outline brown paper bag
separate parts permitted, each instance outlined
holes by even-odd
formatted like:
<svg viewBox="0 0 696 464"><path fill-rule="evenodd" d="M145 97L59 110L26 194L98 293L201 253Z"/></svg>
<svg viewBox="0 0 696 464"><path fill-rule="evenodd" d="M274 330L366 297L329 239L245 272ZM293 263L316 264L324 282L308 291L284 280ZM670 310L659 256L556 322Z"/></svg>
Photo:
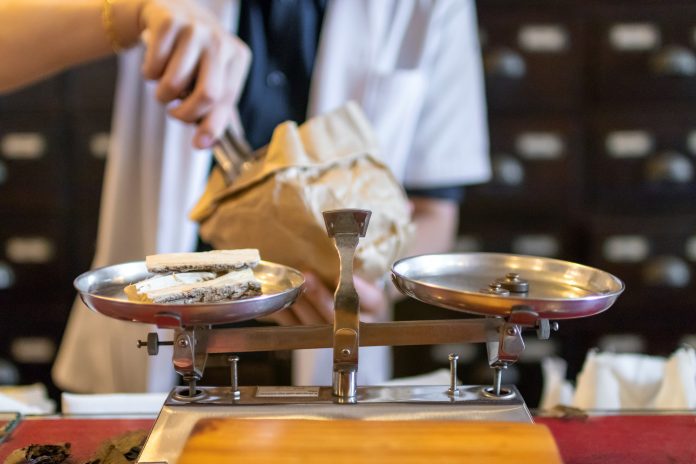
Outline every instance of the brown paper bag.
<svg viewBox="0 0 696 464"><path fill-rule="evenodd" d="M371 209L372 215L366 237L360 240L355 261L355 273L373 282L383 277L393 262L403 253L413 229L410 223L410 207L404 191L386 166L377 158L377 143L368 121L355 103L350 103L334 112L311 119L298 128L294 122L286 122L276 127L265 156L246 168L230 185L226 185L219 168L213 171L205 192L191 214L192 219L200 222L200 236L217 249L259 248L262 259L287 265L302 270L313 270L329 285L334 285L338 277L338 256L332 241L327 235L321 211L343 208Z"/></svg>

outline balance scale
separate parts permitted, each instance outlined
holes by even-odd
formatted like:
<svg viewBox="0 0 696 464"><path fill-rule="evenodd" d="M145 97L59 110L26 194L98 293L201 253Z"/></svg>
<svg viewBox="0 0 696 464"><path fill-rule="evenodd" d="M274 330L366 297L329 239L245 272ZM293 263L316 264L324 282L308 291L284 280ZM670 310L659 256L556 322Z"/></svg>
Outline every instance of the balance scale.
<svg viewBox="0 0 696 464"><path fill-rule="evenodd" d="M173 345L173 367L188 385L175 388L168 396L137 462L176 464L189 435L199 420L212 418L267 419L347 419L401 421L475 421L532 422L531 415L515 385L501 385L502 370L516 362L525 347L522 331L535 329L538 339L547 339L558 327L557 320L592 316L609 308L624 289L624 284L613 275L591 267L549 258L493 253L467 253L423 255L398 260L392 267L392 281L403 294L431 305L486 317L464 319L371 323L359 322L359 299L353 284L353 257L360 238L365 236L371 212L348 209L324 212L327 234L334 239L340 258L340 281L335 293L333 325L244 328L214 328L219 324L228 324L262 317L290 306L300 294L305 280L300 272L284 265L262 261L253 271L262 284L262 295L242 300L189 305L129 302L122 288L151 276L143 262L130 262L89 271L74 280L82 299L90 309L112 318L151 324L174 330L173 341L160 341L156 333L149 333L147 341L137 341L151 355L157 355L161 345ZM452 344L485 343L494 380L490 386L457 385L457 354L449 354L450 385L416 386L357 386L358 346L386 346ZM237 367L240 352L333 348L332 386L239 386ZM230 387L199 386L209 353L228 353L231 366Z"/></svg>

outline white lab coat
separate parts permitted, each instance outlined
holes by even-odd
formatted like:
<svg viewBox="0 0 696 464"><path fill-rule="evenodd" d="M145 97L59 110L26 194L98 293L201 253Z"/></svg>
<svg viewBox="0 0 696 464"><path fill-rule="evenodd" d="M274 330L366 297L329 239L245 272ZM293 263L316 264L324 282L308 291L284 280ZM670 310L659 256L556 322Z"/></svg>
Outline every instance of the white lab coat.
<svg viewBox="0 0 696 464"><path fill-rule="evenodd" d="M419 188L458 185L485 181L490 175L483 84L473 0L332 0L327 6L311 86L308 116L324 113L352 99L360 103L373 125L382 146L382 157L407 187ZM103 191L95 266L142 259L147 254L193 250L196 242L196 226L186 216L204 189L211 153L191 149L192 129L166 117L165 109L155 101L153 83L144 83L140 77L141 49L134 49L121 57L111 142ZM53 372L56 383L64 389L82 392L166 391L172 387L175 377L169 350L153 358L135 347L137 339L144 339L152 327L113 320L90 312L79 302L74 306ZM377 383L385 378L386 350L379 354L361 354L361 383ZM236 27L239 7L238 1L209 0L205 1L231 31ZM295 382L327 384L331 372L325 367L296 371ZM369 364L379 367L369 375Z"/></svg>

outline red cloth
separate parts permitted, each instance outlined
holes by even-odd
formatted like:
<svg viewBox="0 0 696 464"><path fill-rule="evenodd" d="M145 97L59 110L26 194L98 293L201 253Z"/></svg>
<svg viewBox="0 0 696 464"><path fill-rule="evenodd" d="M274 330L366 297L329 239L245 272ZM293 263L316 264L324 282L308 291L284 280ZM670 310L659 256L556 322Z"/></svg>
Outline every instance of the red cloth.
<svg viewBox="0 0 696 464"><path fill-rule="evenodd" d="M0 446L0 464L14 450L32 444L52 444L62 442L70 442L72 461L78 463L85 462L98 450L101 443L108 439L130 431L143 430L149 431L154 424L154 419L68 419L34 418L22 420L5 441Z"/></svg>
<svg viewBox="0 0 696 464"><path fill-rule="evenodd" d="M616 416L592 417L585 420L536 418L536 422L548 426L555 438L565 464L696 464L696 415L652 416ZM72 442L73 460L78 463L89 459L103 441L129 431L149 429L154 425L154 419L24 419L0 447L0 463L12 450L34 443Z"/></svg>
<svg viewBox="0 0 696 464"><path fill-rule="evenodd" d="M687 464L696 463L696 415L675 415L627 416L613 416L591 417L585 420L540 418L535 418L535 422L548 426L555 438L565 464Z"/></svg>

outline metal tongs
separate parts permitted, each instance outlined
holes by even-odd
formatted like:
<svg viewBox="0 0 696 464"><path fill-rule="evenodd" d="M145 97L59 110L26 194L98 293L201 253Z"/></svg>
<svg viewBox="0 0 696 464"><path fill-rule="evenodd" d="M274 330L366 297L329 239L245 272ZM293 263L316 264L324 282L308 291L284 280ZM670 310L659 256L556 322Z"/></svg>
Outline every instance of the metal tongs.
<svg viewBox="0 0 696 464"><path fill-rule="evenodd" d="M220 138L215 144L213 148L213 153L216 160L223 172L227 183L231 183L244 170L246 165L250 162L261 157L265 151L264 150L254 151L240 130L235 130L232 126L228 126Z"/></svg>

